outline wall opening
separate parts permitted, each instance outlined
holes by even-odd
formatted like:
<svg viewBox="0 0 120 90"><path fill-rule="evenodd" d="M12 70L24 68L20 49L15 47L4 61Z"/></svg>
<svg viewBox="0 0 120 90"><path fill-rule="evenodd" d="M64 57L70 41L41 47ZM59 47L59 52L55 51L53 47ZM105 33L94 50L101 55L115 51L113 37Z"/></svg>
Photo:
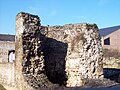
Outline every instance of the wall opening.
<svg viewBox="0 0 120 90"><path fill-rule="evenodd" d="M13 63L15 60L15 50L9 50L8 53L8 61L9 63Z"/></svg>
<svg viewBox="0 0 120 90"><path fill-rule="evenodd" d="M66 64L66 60L65 60L67 52L68 44L66 43L61 42L51 38L47 38L47 39L44 44L43 46L44 48L42 49L44 57L45 63L44 61L45 67L45 71L47 76L50 82L51 81L53 83L59 84L60 85L66 85L67 78L65 69L66 65L65 67Z"/></svg>

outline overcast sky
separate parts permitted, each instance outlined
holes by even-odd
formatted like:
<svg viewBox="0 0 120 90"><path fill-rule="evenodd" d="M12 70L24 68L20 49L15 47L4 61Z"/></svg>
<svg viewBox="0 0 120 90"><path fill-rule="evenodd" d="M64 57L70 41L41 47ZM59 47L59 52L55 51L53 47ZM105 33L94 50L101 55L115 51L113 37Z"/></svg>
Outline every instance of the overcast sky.
<svg viewBox="0 0 120 90"><path fill-rule="evenodd" d="M44 25L61 25L73 23L95 23L97 24L99 28L103 28L113 26L120 25L120 0L0 0L0 34L15 34L15 20L16 14L18 14L20 12L27 12L33 14L35 14L39 16L41 20L41 24Z"/></svg>

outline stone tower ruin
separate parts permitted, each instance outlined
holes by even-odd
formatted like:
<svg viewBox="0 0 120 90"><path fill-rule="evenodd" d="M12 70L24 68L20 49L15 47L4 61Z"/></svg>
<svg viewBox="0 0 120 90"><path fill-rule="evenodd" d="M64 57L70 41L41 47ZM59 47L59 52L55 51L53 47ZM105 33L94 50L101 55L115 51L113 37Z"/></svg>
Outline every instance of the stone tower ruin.
<svg viewBox="0 0 120 90"><path fill-rule="evenodd" d="M88 23L80 24L67 24L63 26L41 26L39 17L35 15L33 15L26 13L22 12L17 15L16 20L16 50L16 58L15 67L16 83L20 90L32 90L37 89L43 86L48 88L50 84L57 84L64 85L68 87L75 87L84 85L86 79L98 79L102 78L103 73L102 68L102 48L100 40L100 36L98 32L98 28L96 24L86 24Z"/></svg>

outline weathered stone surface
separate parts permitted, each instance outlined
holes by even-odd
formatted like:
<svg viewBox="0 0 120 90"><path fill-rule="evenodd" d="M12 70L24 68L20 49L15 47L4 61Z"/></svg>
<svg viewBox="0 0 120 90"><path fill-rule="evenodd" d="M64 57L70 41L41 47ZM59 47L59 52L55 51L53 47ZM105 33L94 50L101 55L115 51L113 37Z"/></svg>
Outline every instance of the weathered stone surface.
<svg viewBox="0 0 120 90"><path fill-rule="evenodd" d="M15 42L13 41L1 41L0 39L0 63L8 63L9 51L11 50L15 50ZM9 38L9 37L8 36L8 38Z"/></svg>
<svg viewBox="0 0 120 90"><path fill-rule="evenodd" d="M97 26L94 24L67 24L69 25L59 26L52 26L48 28L48 32L47 36L51 38L55 38L57 40L68 44L67 53L67 55L65 59L66 63L65 68L67 75L68 79L67 82L67 86L70 87L79 86L84 85L84 80L89 78L90 79L96 79L101 78L103 73L102 70L102 49L100 41L100 37L99 35Z"/></svg>
<svg viewBox="0 0 120 90"><path fill-rule="evenodd" d="M22 90L32 90L37 89L43 86L44 87L48 87L48 83L49 85L51 84L46 77L40 77L40 76L45 74L44 69L44 65L43 52L41 50L42 41L44 40L44 35L41 34L40 29L41 29L39 17L37 16L24 13L21 13L17 15L16 26L17 31L16 36L16 61L15 65L16 71L16 81L19 89ZM42 80L40 84L39 85L40 80Z"/></svg>
<svg viewBox="0 0 120 90"><path fill-rule="evenodd" d="M14 74L14 64L8 63L4 63L6 64L0 64L0 83L2 84L11 85L9 86L14 86L15 85L14 78L15 77Z"/></svg>
<svg viewBox="0 0 120 90"><path fill-rule="evenodd" d="M16 61L15 65L16 71L16 78L17 84L20 90L33 90L37 88L39 88L43 85L45 87L51 87L48 85L53 85L52 83L63 85L65 85L69 87L72 87L81 86L85 84L86 79L99 79L101 78L103 74L102 69L102 49L99 35L97 26L94 24L69 24L62 26L49 26L45 27L40 25L40 21L38 16L33 15L26 13L19 13L17 16L16 23L16 27L17 31L16 36ZM43 83L40 83L39 78L43 75L44 77L42 80Z"/></svg>
<svg viewBox="0 0 120 90"><path fill-rule="evenodd" d="M25 80L22 73L23 66L22 68L23 54L23 50L22 35L25 28L23 25L24 20L23 15L26 13L21 13L17 15L16 20L16 34L15 49L16 52L15 53L16 58L15 67L15 77L16 85L19 89L20 90L26 90L24 89L28 90L27 89L33 90L31 89L35 90L31 87L29 87L31 86L26 83L28 82L25 82Z"/></svg>

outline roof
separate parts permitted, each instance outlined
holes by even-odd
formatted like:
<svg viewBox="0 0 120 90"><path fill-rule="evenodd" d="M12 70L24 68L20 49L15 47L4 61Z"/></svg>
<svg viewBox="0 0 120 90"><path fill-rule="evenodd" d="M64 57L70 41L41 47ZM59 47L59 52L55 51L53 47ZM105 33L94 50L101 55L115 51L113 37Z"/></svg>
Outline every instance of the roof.
<svg viewBox="0 0 120 90"><path fill-rule="evenodd" d="M105 36L112 33L113 32L118 30L119 28L120 30L120 24L119 26L115 26L106 28L100 29L100 31L99 31L101 36Z"/></svg>
<svg viewBox="0 0 120 90"><path fill-rule="evenodd" d="M0 41L15 41L15 35L11 35L7 34L9 35L5 34L0 34Z"/></svg>

